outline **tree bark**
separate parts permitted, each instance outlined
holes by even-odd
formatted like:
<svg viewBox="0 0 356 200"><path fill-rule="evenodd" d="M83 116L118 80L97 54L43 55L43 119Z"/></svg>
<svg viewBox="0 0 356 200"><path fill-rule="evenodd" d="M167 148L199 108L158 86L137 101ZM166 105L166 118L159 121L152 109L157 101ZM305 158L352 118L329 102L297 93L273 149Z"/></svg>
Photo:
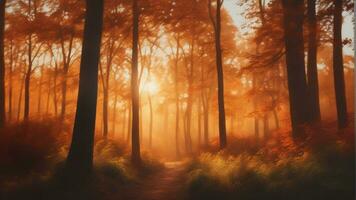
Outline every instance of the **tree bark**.
<svg viewBox="0 0 356 200"><path fill-rule="evenodd" d="M5 10L6 0L4 0L0 2L0 127L3 127L5 124L6 118L5 99L5 71L4 44L5 23Z"/></svg>
<svg viewBox="0 0 356 200"><path fill-rule="evenodd" d="M210 103L209 105L210 98L208 96L210 95L206 95L204 91L202 91L202 96L203 114L203 120L204 134L203 132L204 138L204 145L206 148L209 144L209 111Z"/></svg>
<svg viewBox="0 0 356 200"><path fill-rule="evenodd" d="M309 100L310 105L309 110L310 108L309 117L310 117L309 122L316 122L320 121L321 117L320 111L319 94L318 74L317 69L317 35L316 33L317 29L316 6L316 0L308 0L308 8L307 12L308 20L308 27L309 31L308 36L308 55L307 66L308 86Z"/></svg>
<svg viewBox="0 0 356 200"><path fill-rule="evenodd" d="M26 121L29 119L30 95L30 85L32 70L32 35L31 32L28 36L28 66L25 77L25 83L24 87L25 87L24 112L24 121Z"/></svg>
<svg viewBox="0 0 356 200"><path fill-rule="evenodd" d="M152 138L153 122L153 111L151 98L151 94L148 94L149 111L150 116L149 129L149 148L152 148Z"/></svg>
<svg viewBox="0 0 356 200"><path fill-rule="evenodd" d="M24 83L26 75L26 73L21 80L20 83L20 88L18 101L17 110L17 122L21 121L20 120L21 106L23 93Z"/></svg>
<svg viewBox="0 0 356 200"><path fill-rule="evenodd" d="M301 136L304 132L303 126L307 121L307 110L308 106L307 95L307 89L304 58L303 33L304 1L296 0L284 0L282 1L284 16L284 35L286 54L286 58L287 72L289 93L290 107L291 120L293 136Z"/></svg>
<svg viewBox="0 0 356 200"><path fill-rule="evenodd" d="M221 10L222 2L221 0L217 0L216 17L215 37L216 59L218 86L218 100L219 122L219 131L220 149L224 149L225 148L227 144L226 133L226 122L225 115L224 94L224 85L223 64L222 60L221 39Z"/></svg>
<svg viewBox="0 0 356 200"><path fill-rule="evenodd" d="M127 125L128 124L127 140L128 144L129 143L131 139L132 125L132 106L130 101L129 104L128 110L129 110Z"/></svg>
<svg viewBox="0 0 356 200"><path fill-rule="evenodd" d="M41 76L39 82L38 91L37 110L37 114L40 119L41 117L41 109L42 97L41 93L42 93L43 75L43 65L40 66Z"/></svg>
<svg viewBox="0 0 356 200"><path fill-rule="evenodd" d="M268 116L266 113L263 118L264 136L263 135L264 139L267 139L269 136L269 123Z"/></svg>
<svg viewBox="0 0 356 200"><path fill-rule="evenodd" d="M132 107L132 152L131 158L133 163L139 166L141 162L140 147L140 141L139 118L139 93L138 70L138 52L139 30L139 15L138 0L132 0L133 25L132 53L132 62L131 81L131 85Z"/></svg>
<svg viewBox="0 0 356 200"><path fill-rule="evenodd" d="M114 102L113 109L112 128L112 134L116 135L116 125L117 119L116 121L117 111L117 97L118 99L117 91L113 90L115 91ZM123 116L127 115L126 114L126 110L124 113L123 111ZM125 124L125 119L122 120L123 124Z"/></svg>
<svg viewBox="0 0 356 200"><path fill-rule="evenodd" d="M108 100L109 96L107 87L107 85L105 89L104 87L103 96L103 135L104 139L107 139L108 135Z"/></svg>
<svg viewBox="0 0 356 200"><path fill-rule="evenodd" d="M346 99L345 88L344 71L343 60L343 55L342 32L342 12L343 0L334 0L334 15L333 24L334 22L333 29L333 66L334 82L336 102L337 113L338 121L338 125L339 129L345 128L348 122L347 113Z"/></svg>
<svg viewBox="0 0 356 200"><path fill-rule="evenodd" d="M61 106L61 113L60 117L62 122L65 118L66 111L67 95L67 87L68 73L71 61L72 48L73 44L74 36L72 35L69 42L68 53L66 55L64 42L62 39L61 44L63 60L63 69L62 73L63 77L61 84L62 97Z"/></svg>
<svg viewBox="0 0 356 200"><path fill-rule="evenodd" d="M13 108L13 71L14 59L13 44L13 40L11 40L10 43L10 61L9 78L9 86L8 103L8 113L7 120L10 121L12 120ZM17 58L19 57L17 56L16 56Z"/></svg>
<svg viewBox="0 0 356 200"><path fill-rule="evenodd" d="M100 58L100 51L103 20L103 0L86 0L86 12L84 30L83 42L81 59L78 96L77 103L77 107L74 125L72 141L67 159L66 166L70 171L82 174L90 174L93 166L93 153L94 137L96 113L98 82L98 66Z"/></svg>
<svg viewBox="0 0 356 200"><path fill-rule="evenodd" d="M176 154L176 158L179 159L181 155L180 156L179 139L179 120L180 114L179 99L178 80L178 73L179 57L180 41L179 34L176 39L176 52L174 70L174 81L175 99L175 106L176 110L175 121L175 138Z"/></svg>

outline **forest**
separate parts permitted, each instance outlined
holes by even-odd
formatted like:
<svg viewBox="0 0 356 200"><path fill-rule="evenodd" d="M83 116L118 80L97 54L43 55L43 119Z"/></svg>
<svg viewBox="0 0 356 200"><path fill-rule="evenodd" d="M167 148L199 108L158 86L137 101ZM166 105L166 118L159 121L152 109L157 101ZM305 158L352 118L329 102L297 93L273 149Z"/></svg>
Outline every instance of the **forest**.
<svg viewBox="0 0 356 200"><path fill-rule="evenodd" d="M351 200L355 198L355 185L354 90L354 42L355 6L353 0L0 0L0 200L252 200Z"/></svg>

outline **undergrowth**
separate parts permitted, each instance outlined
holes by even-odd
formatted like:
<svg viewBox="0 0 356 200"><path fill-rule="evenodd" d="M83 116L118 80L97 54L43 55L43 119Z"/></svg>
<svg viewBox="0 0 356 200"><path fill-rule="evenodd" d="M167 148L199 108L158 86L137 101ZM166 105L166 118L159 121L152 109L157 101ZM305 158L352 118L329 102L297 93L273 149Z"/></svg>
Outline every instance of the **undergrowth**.
<svg viewBox="0 0 356 200"><path fill-rule="evenodd" d="M185 188L190 199L204 199L208 200L223 199L227 200L232 199L255 200L261 199L274 200L316 200L320 199L327 200L334 200L338 199L349 200L353 199L355 186L354 181L355 175L353 133L353 127L340 133L326 128L314 127L308 130L308 137L298 141L288 136L287 133L279 133L265 141L259 141L252 145L242 145L254 143L249 139L239 138L230 138L230 146L227 150L216 153L203 153L190 164ZM238 149L233 145L239 145ZM240 148L244 146L247 148Z"/></svg>

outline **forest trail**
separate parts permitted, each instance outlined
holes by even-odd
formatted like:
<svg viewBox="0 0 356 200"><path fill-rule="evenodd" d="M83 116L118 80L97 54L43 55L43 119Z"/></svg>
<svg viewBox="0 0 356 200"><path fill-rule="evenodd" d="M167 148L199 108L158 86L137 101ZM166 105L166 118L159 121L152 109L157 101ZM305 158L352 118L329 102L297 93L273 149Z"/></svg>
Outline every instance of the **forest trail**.
<svg viewBox="0 0 356 200"><path fill-rule="evenodd" d="M165 167L162 171L147 177L133 190L127 194L127 199L134 200L183 200L181 189L184 181L185 162L166 162Z"/></svg>

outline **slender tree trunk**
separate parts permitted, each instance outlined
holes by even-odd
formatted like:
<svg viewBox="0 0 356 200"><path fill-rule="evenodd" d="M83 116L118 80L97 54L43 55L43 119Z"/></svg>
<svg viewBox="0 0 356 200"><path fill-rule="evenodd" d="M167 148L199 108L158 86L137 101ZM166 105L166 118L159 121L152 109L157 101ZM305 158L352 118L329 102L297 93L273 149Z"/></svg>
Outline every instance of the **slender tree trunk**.
<svg viewBox="0 0 356 200"><path fill-rule="evenodd" d="M343 55L342 32L342 12L343 0L334 0L334 7L333 32L334 36L333 41L333 67L335 94L336 100L336 104L338 120L338 127L341 129L346 127L348 122L347 113L346 99L345 88L344 71L343 60Z"/></svg>
<svg viewBox="0 0 356 200"><path fill-rule="evenodd" d="M4 44L5 23L5 10L6 0L4 0L0 2L0 127L3 127L5 124L6 118L5 99L5 71Z"/></svg>
<svg viewBox="0 0 356 200"><path fill-rule="evenodd" d="M66 55L64 41L62 40L61 44L63 60L63 75L61 85L62 96L61 107L61 116L60 114L61 121L64 121L66 113L67 99L67 86L68 74L71 61L72 48L73 44L74 36L72 35L69 42L68 53L68 55Z"/></svg>
<svg viewBox="0 0 356 200"><path fill-rule="evenodd" d="M55 69L53 83L53 99L54 107L55 115L57 118L58 112L58 108L57 101L58 103L57 96L57 66L55 66Z"/></svg>
<svg viewBox="0 0 356 200"><path fill-rule="evenodd" d="M269 123L268 116L266 113L263 118L263 124L264 130L263 128L264 132L264 139L267 139L269 136Z"/></svg>
<svg viewBox="0 0 356 200"><path fill-rule="evenodd" d="M49 115L50 99L51 93L52 84L51 83L51 77L49 77L48 80L48 89L47 93L46 108L46 115Z"/></svg>
<svg viewBox="0 0 356 200"><path fill-rule="evenodd" d="M25 78L25 93L24 110L24 119L26 122L29 118L30 96L30 85L32 70L32 34L29 34L28 39L28 66Z"/></svg>
<svg viewBox="0 0 356 200"><path fill-rule="evenodd" d="M108 90L107 86L108 86L107 84L106 86L103 90L103 135L104 139L107 139L108 135L108 97L109 93L108 95Z"/></svg>
<svg viewBox="0 0 356 200"><path fill-rule="evenodd" d="M149 127L149 148L152 148L152 136L153 120L153 110L152 105L151 96L149 93L148 97L149 109L150 118Z"/></svg>
<svg viewBox="0 0 356 200"><path fill-rule="evenodd" d="M277 129L279 129L280 128L278 115L276 109L273 109L273 114L275 122L276 128Z"/></svg>
<svg viewBox="0 0 356 200"><path fill-rule="evenodd" d="M141 104L141 102L139 99L139 128L140 132L139 136L140 144L141 144L143 138L143 134L144 132L142 123L143 119L142 121L143 116L143 112Z"/></svg>
<svg viewBox="0 0 356 200"><path fill-rule="evenodd" d="M43 65L41 65L41 76L39 82L38 98L37 103L38 103L37 108L37 114L40 118L41 116L41 111L42 97L41 93L42 93L43 75Z"/></svg>
<svg viewBox="0 0 356 200"><path fill-rule="evenodd" d="M257 115L255 115L254 118L254 127L255 137L258 141L259 137L259 119ZM253 88L255 95L257 91L257 76L254 72L253 75L252 79L253 83ZM257 100L255 96L253 100L254 111L256 112L258 111Z"/></svg>
<svg viewBox="0 0 356 200"><path fill-rule="evenodd" d="M315 122L320 121L321 117L320 113L319 92L318 76L317 67L317 37L316 32L317 28L316 7L316 0L308 0L308 8L307 12L308 20L308 27L309 31L308 38L308 53L307 70L308 82L309 104L310 102L309 112L310 122Z"/></svg>
<svg viewBox="0 0 356 200"><path fill-rule="evenodd" d="M299 0L284 0L282 1L284 13L284 35L286 51L286 58L289 94L290 106L291 120L293 132L293 136L298 136L304 133L303 124L307 123L308 108L307 93L307 88L305 71L303 39L303 26L304 6L304 2Z"/></svg>
<svg viewBox="0 0 356 200"><path fill-rule="evenodd" d="M234 113L232 113L230 117L230 134L228 135L233 136L234 132L233 134L234 130Z"/></svg>
<svg viewBox="0 0 356 200"><path fill-rule="evenodd" d="M127 120L126 122L127 118L126 119L127 115L127 114L126 107L123 113L122 128L122 139L126 138L125 137L126 126L127 122L126 124Z"/></svg>
<svg viewBox="0 0 356 200"><path fill-rule="evenodd" d="M100 58L100 52L103 18L103 0L86 0L86 12L84 30L83 42L81 59L78 96L77 103L77 107L74 125L72 141L68 155L66 164L67 168L73 172L85 175L91 173L93 162L93 150L95 125L98 83L98 66Z"/></svg>
<svg viewBox="0 0 356 200"><path fill-rule="evenodd" d="M115 93L114 100L113 116L112 128L112 132L115 136L116 134L116 127L117 119L116 121L117 111L117 100L118 96L116 91ZM127 115L126 114L126 110L124 113L123 111L123 116ZM122 120L123 124L125 124L125 119Z"/></svg>
<svg viewBox="0 0 356 200"><path fill-rule="evenodd" d="M129 143L131 139L132 125L132 108L131 103L130 101L129 106L128 110L129 110L128 120L127 124L128 124L127 141Z"/></svg>
<svg viewBox="0 0 356 200"><path fill-rule="evenodd" d="M204 135L204 145L206 148L209 144L209 104L209 99L204 94L204 90L202 94L203 110L203 119Z"/></svg>
<svg viewBox="0 0 356 200"><path fill-rule="evenodd" d="M10 52L11 50L10 61L9 78L9 86L8 107L8 115L7 120L10 121L12 120L13 104L12 100L13 94L13 65L14 61L13 52L13 42L11 39L11 47Z"/></svg>
<svg viewBox="0 0 356 200"><path fill-rule="evenodd" d="M22 79L20 83L20 88L18 101L17 110L17 122L21 121L20 120L21 107L22 99L24 84L25 79L26 75L27 74L25 74Z"/></svg>
<svg viewBox="0 0 356 200"><path fill-rule="evenodd" d="M220 149L224 149L225 148L227 144L226 133L226 122L225 115L224 94L224 85L223 64L222 60L221 39L221 12L222 0L216 0L216 12L215 21L213 18L212 22L214 26L215 36L216 61L217 72L218 88L218 99L219 129L219 133ZM211 6L210 3L209 6Z"/></svg>
<svg viewBox="0 0 356 200"><path fill-rule="evenodd" d="M61 91L62 95L61 104L61 110L60 117L62 121L65 119L66 110L67 94L67 81L68 71L68 67L65 67L64 70L63 75L63 79L61 83Z"/></svg>
<svg viewBox="0 0 356 200"><path fill-rule="evenodd" d="M138 53L139 31L139 15L138 0L132 0L133 23L133 30L132 35L133 33L132 46L132 61L131 84L132 107L132 153L131 158L133 163L139 166L141 162L140 147L140 141L139 118L139 93L138 70Z"/></svg>
<svg viewBox="0 0 356 200"><path fill-rule="evenodd" d="M198 128L198 148L202 147L201 146L201 139L202 133L201 129L202 131L201 122L201 102L202 100L200 96L198 101L197 108L197 116L198 120L197 118Z"/></svg>
<svg viewBox="0 0 356 200"><path fill-rule="evenodd" d="M178 37L176 40L177 44L176 45L176 54L174 70L174 84L176 109L175 124L175 138L176 152L176 156L178 160L180 157L179 138L179 119L180 115L179 100L178 81L178 71L179 57L179 53L180 45L179 34Z"/></svg>

